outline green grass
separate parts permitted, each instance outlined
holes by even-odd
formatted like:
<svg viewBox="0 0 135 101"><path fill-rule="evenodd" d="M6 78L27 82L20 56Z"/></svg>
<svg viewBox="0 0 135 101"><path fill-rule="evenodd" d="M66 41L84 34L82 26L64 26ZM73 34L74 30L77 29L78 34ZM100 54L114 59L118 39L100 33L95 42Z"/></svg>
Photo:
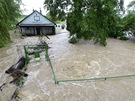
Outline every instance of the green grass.
<svg viewBox="0 0 135 101"><path fill-rule="evenodd" d="M66 24L66 21L56 21L56 23L61 24Z"/></svg>
<svg viewBox="0 0 135 101"><path fill-rule="evenodd" d="M18 17L18 22L19 22L24 19L24 17L20 17L19 19Z"/></svg>
<svg viewBox="0 0 135 101"><path fill-rule="evenodd" d="M27 15L21 15L19 19L18 17L18 22L19 22L24 19Z"/></svg>

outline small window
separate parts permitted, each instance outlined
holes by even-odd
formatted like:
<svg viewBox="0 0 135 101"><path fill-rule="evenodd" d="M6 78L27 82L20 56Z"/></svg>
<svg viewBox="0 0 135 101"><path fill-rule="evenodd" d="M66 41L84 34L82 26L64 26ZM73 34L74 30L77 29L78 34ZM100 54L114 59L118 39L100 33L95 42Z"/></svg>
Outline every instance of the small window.
<svg viewBox="0 0 135 101"><path fill-rule="evenodd" d="M34 15L34 20L36 21L40 21L40 17L36 15L35 17Z"/></svg>
<svg viewBox="0 0 135 101"><path fill-rule="evenodd" d="M26 29L29 29L29 27L26 27Z"/></svg>

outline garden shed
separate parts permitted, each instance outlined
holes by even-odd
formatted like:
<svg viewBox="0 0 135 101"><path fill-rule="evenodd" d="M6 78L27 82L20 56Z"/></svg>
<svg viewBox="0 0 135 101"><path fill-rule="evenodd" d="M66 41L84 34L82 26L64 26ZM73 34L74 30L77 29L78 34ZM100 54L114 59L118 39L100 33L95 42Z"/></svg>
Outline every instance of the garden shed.
<svg viewBox="0 0 135 101"><path fill-rule="evenodd" d="M49 35L54 35L55 33L55 26L56 24L43 15L41 14L43 13L36 11L38 10L33 10L33 12L18 23L16 25L19 29L20 33L24 34L22 35L32 36L44 34Z"/></svg>

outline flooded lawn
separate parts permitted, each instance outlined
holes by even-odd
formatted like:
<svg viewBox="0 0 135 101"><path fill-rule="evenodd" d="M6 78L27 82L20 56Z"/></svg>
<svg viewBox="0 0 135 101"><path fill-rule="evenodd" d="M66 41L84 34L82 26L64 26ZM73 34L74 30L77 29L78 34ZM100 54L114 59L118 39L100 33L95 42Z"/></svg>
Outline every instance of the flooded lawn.
<svg viewBox="0 0 135 101"><path fill-rule="evenodd" d="M130 41L124 41L113 39L108 39L107 41L108 45L105 47L92 43L94 42L81 40L78 44L73 45L68 43L69 33L66 31L61 32L63 33L52 36L49 36L51 40L45 39L48 44L51 48L49 49L49 53L52 64L53 65L57 80L78 79L88 78L103 77L117 76L135 74L135 43ZM93 81L88 81L60 82L59 84L55 84L53 78L52 72L50 67L48 63L44 58L39 62L31 62L28 66L27 72L29 76L27 77L26 81L23 86L23 87L20 91L18 96L20 97L19 101L135 101L135 77L120 78L114 79L99 80ZM24 39L20 39L18 35L12 36L13 42L10 46L0 49L0 86L5 82L11 81L13 79L9 75L5 74L5 70L9 68L12 64L16 63L20 56L25 54L23 51L16 51L19 49L23 50L23 47L18 45L35 44L39 41L38 37L27 37ZM15 84L9 84L4 87L2 91L0 91L0 101L10 101L12 95L16 88Z"/></svg>

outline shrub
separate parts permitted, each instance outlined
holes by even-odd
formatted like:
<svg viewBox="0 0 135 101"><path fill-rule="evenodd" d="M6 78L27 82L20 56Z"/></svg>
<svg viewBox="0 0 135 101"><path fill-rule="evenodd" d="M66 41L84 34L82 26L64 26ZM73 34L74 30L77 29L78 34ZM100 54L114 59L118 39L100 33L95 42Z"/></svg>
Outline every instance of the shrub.
<svg viewBox="0 0 135 101"><path fill-rule="evenodd" d="M129 38L124 36L122 36L118 39L122 40L126 40L124 41L129 40Z"/></svg>
<svg viewBox="0 0 135 101"><path fill-rule="evenodd" d="M75 36L71 36L70 41L69 39L69 43L75 44L76 43L79 41Z"/></svg>

